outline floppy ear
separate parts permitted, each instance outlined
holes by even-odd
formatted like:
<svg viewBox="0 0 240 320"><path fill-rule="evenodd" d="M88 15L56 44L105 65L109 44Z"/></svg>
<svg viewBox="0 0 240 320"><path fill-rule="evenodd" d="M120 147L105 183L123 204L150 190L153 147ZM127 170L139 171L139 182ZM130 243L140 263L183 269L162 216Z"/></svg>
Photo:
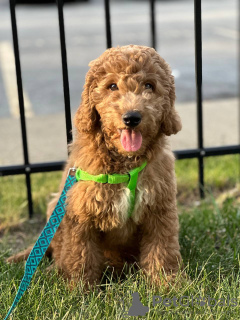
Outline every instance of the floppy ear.
<svg viewBox="0 0 240 320"><path fill-rule="evenodd" d="M174 78L172 75L168 75L170 76L170 87L168 95L168 97L166 97L166 101L165 110L163 115L163 119L161 125L161 132L168 136L175 134L181 130L182 126L181 120L180 117L175 109L175 89Z"/></svg>
<svg viewBox="0 0 240 320"><path fill-rule="evenodd" d="M96 110L92 95L92 93L93 89L97 86L93 68L91 68L88 72L86 76L84 88L84 90L82 94L82 100L80 105L76 113L74 120L74 124L77 129L80 133L85 132L89 133L95 131L97 127L97 123L99 122L99 115Z"/></svg>

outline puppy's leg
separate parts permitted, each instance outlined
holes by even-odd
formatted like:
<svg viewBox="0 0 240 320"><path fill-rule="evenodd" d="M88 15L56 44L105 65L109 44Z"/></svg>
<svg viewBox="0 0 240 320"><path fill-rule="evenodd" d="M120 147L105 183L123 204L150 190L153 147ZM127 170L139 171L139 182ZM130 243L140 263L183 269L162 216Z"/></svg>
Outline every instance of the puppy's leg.
<svg viewBox="0 0 240 320"><path fill-rule="evenodd" d="M105 260L103 252L100 246L101 241L99 233L96 229L90 227L90 223L84 222L75 224L68 216L64 217L64 222L62 236L62 241L61 256L54 256L56 265L71 282L71 284L77 283L82 278L85 284L85 288L89 288L93 285L99 283L102 275Z"/></svg>
<svg viewBox="0 0 240 320"><path fill-rule="evenodd" d="M179 226L177 213L174 209L172 212L165 213L160 211L158 214L154 214L145 218L142 225L143 235L140 248L140 260L139 262L140 266L152 280L155 284L160 285L165 284L174 279L181 263L180 249L178 239L178 230ZM162 270L162 276L166 275L165 281L162 281L160 274Z"/></svg>
<svg viewBox="0 0 240 320"><path fill-rule="evenodd" d="M22 261L27 260L28 257L33 247L32 245L25 250L17 254L10 257L6 260L9 263L16 263Z"/></svg>

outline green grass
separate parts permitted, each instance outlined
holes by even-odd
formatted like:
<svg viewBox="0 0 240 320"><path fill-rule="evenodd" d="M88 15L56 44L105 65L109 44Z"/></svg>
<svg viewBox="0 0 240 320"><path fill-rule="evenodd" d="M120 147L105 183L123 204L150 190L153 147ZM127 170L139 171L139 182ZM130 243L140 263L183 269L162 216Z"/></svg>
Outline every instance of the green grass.
<svg viewBox="0 0 240 320"><path fill-rule="evenodd" d="M193 160L176 161L176 169L179 193L182 203L187 202L187 206L180 205L180 245L186 273L189 279L181 281L178 287L170 287L169 291L164 288L151 288L139 270L133 274L126 273L124 279L112 279L111 274L107 272L101 287L88 294L83 292L81 282L76 290L70 291L62 279L53 271L47 273L46 268L50 262L44 259L34 276L29 289L24 295L14 313L13 319L23 320L28 319L50 320L57 319L123 319L123 302L127 311L132 303L132 293L137 291L140 295L142 303L150 308L144 319L240 319L239 271L240 257L240 204L237 200L227 199L220 207L214 199L214 195L224 190L235 186L238 178L239 156L227 156L219 158L210 158L205 160L205 172L207 189L212 191L207 193L207 199L196 206L188 199L197 200L197 162ZM61 178L61 173L36 174L32 175L33 197L35 214L32 220L28 220L24 178L20 176L1 178L0 193L0 260L0 320L4 317L13 301L24 272L24 264L9 265L5 263L5 259L12 253L24 248L36 239L44 225L46 205L50 193L58 191L58 185ZM167 307L162 304L153 305L154 294L171 300L174 296L178 299L183 296L192 297L194 302L193 306L185 307L180 305ZM207 305L200 306L195 303L198 296L205 297L225 301L225 305L212 307ZM238 306L227 305L228 296L232 299L237 299Z"/></svg>
<svg viewBox="0 0 240 320"><path fill-rule="evenodd" d="M45 269L50 264L46 259L42 262L33 279L29 290L25 294L15 311L14 319L60 319L123 319L122 302L124 300L126 312L131 305L133 292L139 292L142 303L151 309L144 319L159 319L162 314L165 319L238 319L240 315L239 307L231 305L211 307L207 305L201 307L196 304L197 297L216 299L217 303L223 298L227 305L227 299L237 299L238 306L240 305L239 292L240 234L239 230L240 222L240 205L229 198L220 209L214 201L204 202L197 208L183 210L180 215L180 238L181 252L189 280L183 280L177 288L171 287L168 291L164 288L151 288L139 270L134 274L127 274L124 280L119 279L115 280L111 279L110 273L106 275L101 290L94 290L90 294L83 293L81 282L78 288L70 291L61 278L57 276L55 270L47 274ZM23 263L15 265L7 265L4 260L10 254L1 249L0 266L0 314L5 315L13 300L23 274ZM193 306L183 307L177 301L177 305L168 307L158 304L153 308L153 295L171 299L175 296L178 300L182 296L192 297L194 302Z"/></svg>
<svg viewBox="0 0 240 320"><path fill-rule="evenodd" d="M26 195L25 176L21 175L16 176L7 176L1 178L0 191L0 228L10 226L24 222L28 219L28 205ZM47 203L51 197L51 193L57 192L58 190L61 179L61 172L51 172L49 173L38 173L31 176L32 191L32 195L34 204L34 212L38 215L45 215L46 211Z"/></svg>
<svg viewBox="0 0 240 320"><path fill-rule="evenodd" d="M225 155L227 156L211 157L204 159L205 190L216 196L221 192L228 189L233 188L240 179L240 155ZM176 161L176 172L178 187L178 199L180 203L193 202L191 201L197 199L198 195L198 159L187 159L183 160Z"/></svg>

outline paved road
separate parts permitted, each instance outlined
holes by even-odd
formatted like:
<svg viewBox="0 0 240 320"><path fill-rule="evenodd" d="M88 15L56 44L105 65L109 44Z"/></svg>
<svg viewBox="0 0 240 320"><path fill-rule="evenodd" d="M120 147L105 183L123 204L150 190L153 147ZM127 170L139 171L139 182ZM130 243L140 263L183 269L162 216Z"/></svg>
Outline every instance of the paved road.
<svg viewBox="0 0 240 320"><path fill-rule="evenodd" d="M63 100L61 66L59 45L57 11L54 5L32 6L21 5L17 9L17 16L25 99L28 118L28 131L30 146L30 157L31 161L60 160L66 157L63 109ZM185 123L186 140L177 145L177 149L183 148L190 145L195 148L195 135L196 129L193 125L195 118L195 85L193 1L181 0L183 1L157 1L156 6L157 30L157 50L171 65L176 78L177 98L177 103L179 110L185 108L185 113L189 114L187 107L191 106L192 118ZM227 99L234 100L238 93L237 76L238 65L237 60L237 0L203 0L203 95L205 100L216 100ZM103 1L97 0L91 0L87 3L78 2L65 5L65 18L71 101L73 113L78 106L88 62L96 57L104 51L106 46ZM7 2L0 0L0 92L1 144L0 164L17 164L21 159L21 142L19 130L18 109L13 65L11 32L9 10ZM150 45L149 5L147 1L111 1L113 45L125 45L130 43ZM224 119L233 113L234 104L227 102L227 109L223 107L218 110ZM233 138L225 139L227 143L237 140L235 132L231 126L228 130ZM57 151L55 146L61 144L61 152ZM46 128L47 118L52 128ZM218 140L213 140L213 145L219 144Z"/></svg>

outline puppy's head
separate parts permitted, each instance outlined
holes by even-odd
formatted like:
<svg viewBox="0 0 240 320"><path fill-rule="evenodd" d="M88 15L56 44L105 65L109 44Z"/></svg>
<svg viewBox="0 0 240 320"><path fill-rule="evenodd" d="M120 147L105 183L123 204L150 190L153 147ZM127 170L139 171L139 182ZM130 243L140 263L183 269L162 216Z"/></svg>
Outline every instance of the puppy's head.
<svg viewBox="0 0 240 320"><path fill-rule="evenodd" d="M82 97L82 102L75 117L75 125L80 133L84 133L83 132L94 135L101 133L109 150L113 149L123 155L141 155L145 152L147 147L152 145L162 135L167 135L176 134L181 128L181 121L174 107L175 97L175 88L174 81L169 65L157 53L154 49L142 46L130 45L126 46L108 49L97 59L90 63L90 69L86 76L86 81Z"/></svg>

